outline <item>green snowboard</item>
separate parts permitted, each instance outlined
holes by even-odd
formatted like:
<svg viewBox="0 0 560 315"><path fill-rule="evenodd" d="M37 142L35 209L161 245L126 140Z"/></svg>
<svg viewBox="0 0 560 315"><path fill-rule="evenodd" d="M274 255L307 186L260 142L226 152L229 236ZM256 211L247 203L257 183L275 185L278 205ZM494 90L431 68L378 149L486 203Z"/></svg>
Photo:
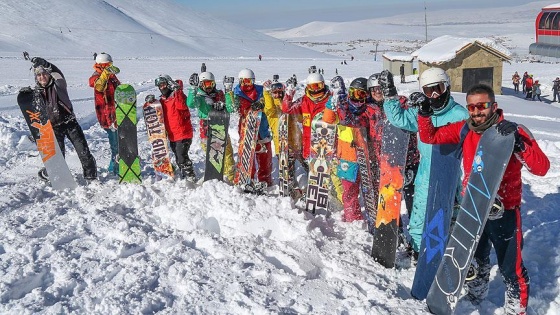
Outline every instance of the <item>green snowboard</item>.
<svg viewBox="0 0 560 315"><path fill-rule="evenodd" d="M140 160L138 155L137 132L137 120L136 93L133 87L127 84L121 84L115 89L116 114L118 137L119 154L118 158L119 168L119 182L137 183L141 183L141 175Z"/></svg>

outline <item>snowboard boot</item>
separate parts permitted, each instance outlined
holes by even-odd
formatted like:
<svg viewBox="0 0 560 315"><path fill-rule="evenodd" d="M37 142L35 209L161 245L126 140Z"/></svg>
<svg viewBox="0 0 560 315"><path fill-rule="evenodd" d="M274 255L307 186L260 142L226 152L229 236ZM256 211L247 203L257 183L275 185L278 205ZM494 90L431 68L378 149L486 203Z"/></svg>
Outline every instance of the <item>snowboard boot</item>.
<svg viewBox="0 0 560 315"><path fill-rule="evenodd" d="M188 181L195 183L196 181L196 176L194 172L192 163L191 161L187 161L184 165L181 165L179 166L181 178L185 179Z"/></svg>
<svg viewBox="0 0 560 315"><path fill-rule="evenodd" d="M466 282L474 280L476 278L478 271L478 265L476 261L476 259L473 259L467 271L467 273L465 279Z"/></svg>
<svg viewBox="0 0 560 315"><path fill-rule="evenodd" d="M38 172L38 177L42 180L46 182L48 182L49 181L48 174L46 170L46 168L41 168Z"/></svg>
<svg viewBox="0 0 560 315"><path fill-rule="evenodd" d="M513 297L509 295L508 294L508 290L506 289L505 297L504 310L504 314L507 315L526 315L526 307L522 306L519 297Z"/></svg>
<svg viewBox="0 0 560 315"><path fill-rule="evenodd" d="M490 264L483 264L479 261L477 261L478 268L474 279L466 283L467 289L468 291L466 297L472 304L477 305L481 303L487 296L489 287L489 281L491 266Z"/></svg>

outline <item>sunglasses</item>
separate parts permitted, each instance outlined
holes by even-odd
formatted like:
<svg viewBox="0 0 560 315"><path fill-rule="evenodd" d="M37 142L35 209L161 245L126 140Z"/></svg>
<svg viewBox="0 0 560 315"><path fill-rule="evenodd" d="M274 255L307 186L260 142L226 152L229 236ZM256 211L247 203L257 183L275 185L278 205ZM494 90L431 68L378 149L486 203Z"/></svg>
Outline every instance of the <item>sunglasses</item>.
<svg viewBox="0 0 560 315"><path fill-rule="evenodd" d="M440 96L444 93L445 93L447 88L446 85L442 82L432 84L428 85L422 87L423 91L423 92L427 97L432 98L436 98Z"/></svg>
<svg viewBox="0 0 560 315"><path fill-rule="evenodd" d="M382 90L381 86L374 86L370 88L370 92L375 93L381 93L382 91Z"/></svg>
<svg viewBox="0 0 560 315"><path fill-rule="evenodd" d="M245 86L252 85L254 84L254 79L250 78L244 78L240 79L240 81L241 86L242 85L247 85Z"/></svg>
<svg viewBox="0 0 560 315"><path fill-rule="evenodd" d="M215 86L215 82L212 80L205 80L200 82L200 86L203 88L212 88L212 90Z"/></svg>
<svg viewBox="0 0 560 315"><path fill-rule="evenodd" d="M467 104L466 106L468 110L468 111L472 112L476 109L478 109L480 111L482 111L490 107L494 104L498 104L495 102L479 102L477 103L471 104Z"/></svg>
<svg viewBox="0 0 560 315"><path fill-rule="evenodd" d="M323 90L325 85L324 86L324 82L318 82L314 83L311 83L307 84L307 89L311 92L318 92Z"/></svg>
<svg viewBox="0 0 560 315"><path fill-rule="evenodd" d="M350 87L348 91L349 91L349 95L350 99L355 100L362 101L366 99L368 94L367 93L365 90L357 88L351 87Z"/></svg>

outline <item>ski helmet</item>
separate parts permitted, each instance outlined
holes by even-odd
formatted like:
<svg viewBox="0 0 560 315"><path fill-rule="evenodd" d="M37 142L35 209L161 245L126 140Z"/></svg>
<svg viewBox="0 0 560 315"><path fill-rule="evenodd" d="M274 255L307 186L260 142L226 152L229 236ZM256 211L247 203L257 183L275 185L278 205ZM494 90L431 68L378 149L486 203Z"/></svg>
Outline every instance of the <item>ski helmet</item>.
<svg viewBox="0 0 560 315"><path fill-rule="evenodd" d="M244 68L246 69L243 69L239 72L238 79L240 79L240 81L244 78L253 79L253 80L255 79L255 75L253 71L250 69Z"/></svg>
<svg viewBox="0 0 560 315"><path fill-rule="evenodd" d="M160 87L158 86L162 83L165 83L169 85L169 82L173 81L171 77L169 75L165 74L160 74L157 79L156 77L155 83L155 87L156 86Z"/></svg>
<svg viewBox="0 0 560 315"><path fill-rule="evenodd" d="M204 90L208 89L209 90L213 90L215 87L215 80L214 75L210 72L202 72L199 76L199 87Z"/></svg>
<svg viewBox="0 0 560 315"><path fill-rule="evenodd" d="M380 86L378 79L380 74L378 73L374 73L376 74L372 74L368 79L367 84L367 89L369 90L374 87L376 86Z"/></svg>
<svg viewBox="0 0 560 315"><path fill-rule="evenodd" d="M312 73L307 76L306 82L306 95L313 100L322 99L326 94L327 89L325 88L324 78L321 74L317 73Z"/></svg>
<svg viewBox="0 0 560 315"><path fill-rule="evenodd" d="M308 84L313 83L320 83L320 82L324 83L324 78L321 74L314 72L316 73L313 73L309 74L306 80L307 85Z"/></svg>
<svg viewBox="0 0 560 315"><path fill-rule="evenodd" d="M438 83L444 83L447 88L450 86L450 81L449 77L443 69L439 68L430 68L421 73L420 78L419 77L420 88Z"/></svg>
<svg viewBox="0 0 560 315"><path fill-rule="evenodd" d="M352 101L356 101L362 103L366 100L368 95L367 90L367 79L362 77L358 77L351 82L348 92L349 92L349 97Z"/></svg>
<svg viewBox="0 0 560 315"><path fill-rule="evenodd" d="M101 64L113 62L111 57L109 54L102 52L96 56L95 61L97 64Z"/></svg>

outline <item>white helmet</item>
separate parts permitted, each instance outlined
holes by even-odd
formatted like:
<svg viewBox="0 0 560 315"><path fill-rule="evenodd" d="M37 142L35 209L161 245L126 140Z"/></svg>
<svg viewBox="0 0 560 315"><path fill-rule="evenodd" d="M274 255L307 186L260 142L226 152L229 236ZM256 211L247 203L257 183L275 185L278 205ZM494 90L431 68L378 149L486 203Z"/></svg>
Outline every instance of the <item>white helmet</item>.
<svg viewBox="0 0 560 315"><path fill-rule="evenodd" d="M255 75L253 71L250 69L245 68L240 71L238 77L240 79L247 78L255 80Z"/></svg>
<svg viewBox="0 0 560 315"><path fill-rule="evenodd" d="M420 82L420 88L432 84L442 82L448 87L450 86L450 81L449 77L443 69L439 68L430 68L426 70L420 75L419 84Z"/></svg>
<svg viewBox="0 0 560 315"><path fill-rule="evenodd" d="M312 73L310 74L309 74L306 80L306 84L323 82L324 84L324 78L321 74L317 73Z"/></svg>
<svg viewBox="0 0 560 315"><path fill-rule="evenodd" d="M367 81L367 88L368 90L373 87L378 86L380 86L378 79L380 74L379 73L375 73L370 76Z"/></svg>
<svg viewBox="0 0 560 315"><path fill-rule="evenodd" d="M202 72L199 76L199 81L215 81L215 79L214 75L210 72Z"/></svg>
<svg viewBox="0 0 560 315"><path fill-rule="evenodd" d="M111 57L109 54L102 52L96 56L95 61L98 64L102 64L106 63L113 62Z"/></svg>

